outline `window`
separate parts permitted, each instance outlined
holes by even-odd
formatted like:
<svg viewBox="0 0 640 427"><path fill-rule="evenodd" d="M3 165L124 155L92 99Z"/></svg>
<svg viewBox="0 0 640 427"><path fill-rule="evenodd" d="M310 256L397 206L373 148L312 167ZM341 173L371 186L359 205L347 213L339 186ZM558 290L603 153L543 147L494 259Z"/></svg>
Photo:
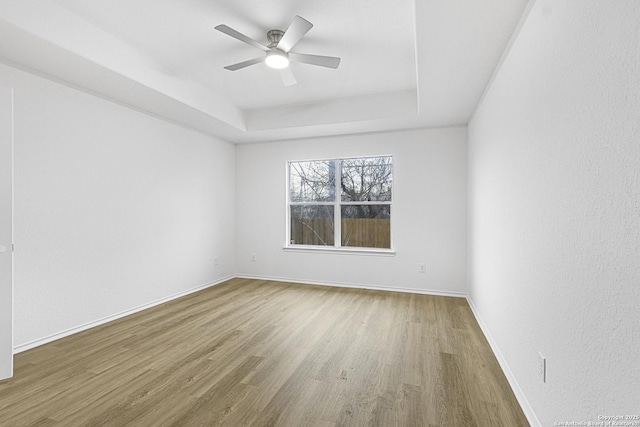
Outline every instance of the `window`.
<svg viewBox="0 0 640 427"><path fill-rule="evenodd" d="M319 246L339 248L368 248L391 249L392 160L392 156L292 162L288 162L289 247L300 246Z"/></svg>

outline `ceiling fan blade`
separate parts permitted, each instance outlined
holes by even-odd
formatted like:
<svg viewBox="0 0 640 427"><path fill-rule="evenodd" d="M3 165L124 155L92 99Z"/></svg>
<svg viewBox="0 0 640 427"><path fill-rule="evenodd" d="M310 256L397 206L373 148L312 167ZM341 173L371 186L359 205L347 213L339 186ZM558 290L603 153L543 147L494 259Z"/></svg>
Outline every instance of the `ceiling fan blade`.
<svg viewBox="0 0 640 427"><path fill-rule="evenodd" d="M288 67L283 69L279 70L282 81L285 87L286 86L291 86L297 84L297 81L290 68Z"/></svg>
<svg viewBox="0 0 640 427"><path fill-rule="evenodd" d="M289 52L300 40L313 26L313 24L297 15L296 15L284 34L276 47L281 50L285 52Z"/></svg>
<svg viewBox="0 0 640 427"><path fill-rule="evenodd" d="M294 53L289 53L289 59L294 62L304 63L314 65L326 67L335 69L338 68L341 59L337 57L333 57L325 56L304 54Z"/></svg>
<svg viewBox="0 0 640 427"><path fill-rule="evenodd" d="M258 57L260 58L256 58L238 63L232 65L226 66L224 68L231 71L235 71L243 68L263 62L265 58L263 57Z"/></svg>
<svg viewBox="0 0 640 427"><path fill-rule="evenodd" d="M241 33L231 28L226 25L217 25L215 29L230 36L239 40L249 45L257 48L263 51L267 52L270 50L269 48Z"/></svg>

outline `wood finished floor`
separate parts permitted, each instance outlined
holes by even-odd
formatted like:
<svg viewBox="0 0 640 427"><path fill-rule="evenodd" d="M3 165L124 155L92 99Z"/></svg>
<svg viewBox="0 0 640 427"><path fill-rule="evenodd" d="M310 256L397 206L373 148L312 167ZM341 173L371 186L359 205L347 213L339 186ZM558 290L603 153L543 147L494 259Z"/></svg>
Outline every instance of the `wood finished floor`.
<svg viewBox="0 0 640 427"><path fill-rule="evenodd" d="M328 426L529 426L465 300L458 298L317 286L241 279L234 279L214 287L16 355L14 378L0 382L0 426Z"/></svg>

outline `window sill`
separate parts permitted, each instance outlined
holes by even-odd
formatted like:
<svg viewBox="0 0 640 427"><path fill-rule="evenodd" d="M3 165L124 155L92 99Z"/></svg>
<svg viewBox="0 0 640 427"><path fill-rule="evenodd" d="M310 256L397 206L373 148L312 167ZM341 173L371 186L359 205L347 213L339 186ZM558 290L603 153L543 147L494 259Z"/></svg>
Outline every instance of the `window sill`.
<svg viewBox="0 0 640 427"><path fill-rule="evenodd" d="M392 249L359 248L340 248L320 246L313 246L297 245L295 246L287 246L283 247L283 250L289 252L318 253L345 254L343 255L360 255L383 256L395 256L396 252Z"/></svg>

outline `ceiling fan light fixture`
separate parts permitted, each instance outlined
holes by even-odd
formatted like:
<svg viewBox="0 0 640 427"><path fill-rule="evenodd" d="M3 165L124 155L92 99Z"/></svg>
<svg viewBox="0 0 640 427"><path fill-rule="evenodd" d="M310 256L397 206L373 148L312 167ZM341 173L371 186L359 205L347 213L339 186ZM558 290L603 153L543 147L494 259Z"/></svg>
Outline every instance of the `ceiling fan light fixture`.
<svg viewBox="0 0 640 427"><path fill-rule="evenodd" d="M296 14L286 31L276 29L268 30L267 35L268 45L263 44L223 24L216 26L215 29L227 35L262 51L266 55L223 67L230 71L235 71L264 62L270 68L279 70L279 74L285 87L296 84L296 80L289 67L290 62L301 63L335 69L340 65L340 57L333 57L298 53L290 51L314 25Z"/></svg>
<svg viewBox="0 0 640 427"><path fill-rule="evenodd" d="M266 55L265 62L268 67L275 69L283 69L289 67L289 59L287 53L273 47Z"/></svg>

